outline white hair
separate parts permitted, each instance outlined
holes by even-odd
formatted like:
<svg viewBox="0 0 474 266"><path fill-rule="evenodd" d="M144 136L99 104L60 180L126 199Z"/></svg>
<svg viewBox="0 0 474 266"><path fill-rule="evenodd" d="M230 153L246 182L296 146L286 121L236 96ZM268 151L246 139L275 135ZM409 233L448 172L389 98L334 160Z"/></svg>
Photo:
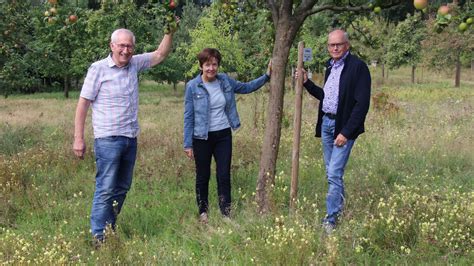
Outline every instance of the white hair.
<svg viewBox="0 0 474 266"><path fill-rule="evenodd" d="M135 44L135 36L132 31L131 31L127 29L122 28L114 31L111 36L111 41L112 43L116 43L118 36L121 33L125 33L131 36L133 41L133 44Z"/></svg>
<svg viewBox="0 0 474 266"><path fill-rule="evenodd" d="M343 33L343 35L344 41L349 42L349 34L345 31L341 29L337 28L335 29L334 29L330 32L328 36L332 34L333 32L338 31L342 31Z"/></svg>

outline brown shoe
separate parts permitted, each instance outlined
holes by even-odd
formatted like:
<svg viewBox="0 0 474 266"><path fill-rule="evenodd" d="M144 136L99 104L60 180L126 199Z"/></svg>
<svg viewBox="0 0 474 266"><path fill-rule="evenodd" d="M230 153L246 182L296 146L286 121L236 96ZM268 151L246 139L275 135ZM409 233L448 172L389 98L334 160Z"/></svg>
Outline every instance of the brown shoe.
<svg viewBox="0 0 474 266"><path fill-rule="evenodd" d="M208 214L205 212L204 212L200 214L199 219L200 223L204 224L208 224Z"/></svg>

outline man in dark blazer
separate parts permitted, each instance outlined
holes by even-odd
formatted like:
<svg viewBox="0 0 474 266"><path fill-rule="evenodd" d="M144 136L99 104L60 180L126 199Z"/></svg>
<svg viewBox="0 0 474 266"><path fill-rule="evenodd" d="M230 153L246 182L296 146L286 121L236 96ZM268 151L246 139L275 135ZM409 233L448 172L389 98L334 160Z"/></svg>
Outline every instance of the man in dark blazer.
<svg viewBox="0 0 474 266"><path fill-rule="evenodd" d="M357 137L364 132L364 122L369 108L371 84L370 72L366 64L349 51L350 45L347 32L337 29L328 34L328 50L331 58L328 62L325 77L325 83L323 88L316 85L307 77L307 73L303 69L303 85L310 94L320 100L316 132L316 137L322 138L324 160L328 182L328 191L326 201L327 214L323 221L323 227L328 234L336 227L337 220L342 211L345 197L343 176L345 167L348 161L351 150Z"/></svg>

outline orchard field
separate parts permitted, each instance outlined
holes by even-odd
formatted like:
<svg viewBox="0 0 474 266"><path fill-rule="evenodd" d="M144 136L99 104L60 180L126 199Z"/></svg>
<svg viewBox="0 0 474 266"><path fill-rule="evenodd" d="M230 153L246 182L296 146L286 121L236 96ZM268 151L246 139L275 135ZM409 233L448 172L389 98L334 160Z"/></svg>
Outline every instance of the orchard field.
<svg viewBox="0 0 474 266"><path fill-rule="evenodd" d="M474 167L474 6L471 0L306 0L302 1L222 0L0 0L0 191L0 264L172 264L293 265L385 264L396 265L442 264L471 265L474 260ZM116 28L128 28L136 34L135 54L154 51L165 33L173 33L173 50L163 63L140 76L140 124L139 149L133 184L119 218L117 232L108 234L106 243L99 249L94 249L89 230L89 218L94 185L95 164L92 149L93 140L89 110L86 132L88 150L84 161L77 160L72 153L74 112L82 82L89 66L110 53L110 35ZM373 80L371 108L366 123L367 132L356 141L345 175L347 199L342 222L331 236L323 234L320 223L325 211L326 184L320 141L313 136L318 102L304 92L298 196L295 210L290 212L289 203L295 93L291 75L297 62L297 45L302 40L312 51L312 60L305 62L305 67L314 73L313 80L320 84L327 59L327 33L335 28L343 28L349 35L352 52L369 64ZM206 227L198 222L194 186L194 162L187 159L182 148L184 83L199 73L195 55L205 47L219 48L223 57L219 70L234 75L240 80L247 81L264 74L269 58L273 63L270 83L258 92L239 97L237 103L243 127L233 134L232 194L233 212L231 221L223 219L218 212L214 176L210 191L210 223Z"/></svg>
<svg viewBox="0 0 474 266"><path fill-rule="evenodd" d="M59 93L43 93L31 95L13 95L0 101L0 211L0 264L184 264L285 265L344 264L397 265L438 264L471 265L474 258L474 182L474 144L474 77L467 68L462 74L469 77L459 88L452 88L452 79L446 75L426 71L416 86L407 81L411 71L407 67L390 73L390 77L381 83L379 69L371 68L374 79L371 109L368 116L367 131L356 143L345 176L348 198L342 223L332 235L325 236L320 226L325 206L324 201L326 190L320 141L313 136L317 102L304 92L299 192L296 212L289 214L289 200L294 94L290 89L286 92L281 146L275 183L272 189L272 211L264 216L257 214L254 196L268 91L268 87L256 93L237 98L243 127L235 133L232 172L233 218L229 221L223 220L218 211L214 175L210 187L210 223L205 227L198 222L194 194L194 166L182 151L183 90L180 85L176 95L172 87L142 80L140 95L140 119L142 130L139 140L139 151L133 185L118 221L118 229L98 251L92 248L89 230L89 216L94 186L94 165L91 127L86 129L88 151L84 161L75 160L72 152L73 124L77 90L67 100Z"/></svg>

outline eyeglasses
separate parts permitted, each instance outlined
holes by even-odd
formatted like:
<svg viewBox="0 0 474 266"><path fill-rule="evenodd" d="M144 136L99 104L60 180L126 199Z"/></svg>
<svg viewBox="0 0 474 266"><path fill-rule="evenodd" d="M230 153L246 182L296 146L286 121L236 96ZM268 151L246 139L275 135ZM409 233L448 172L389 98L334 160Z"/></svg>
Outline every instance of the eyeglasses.
<svg viewBox="0 0 474 266"><path fill-rule="evenodd" d="M331 49L335 49L335 48L339 49L343 47L347 42L342 42L344 43L328 43L328 48Z"/></svg>
<svg viewBox="0 0 474 266"><path fill-rule="evenodd" d="M118 47L119 47L120 50L125 50L126 47L129 51L133 51L134 49L134 45L125 44L121 44L113 43Z"/></svg>

